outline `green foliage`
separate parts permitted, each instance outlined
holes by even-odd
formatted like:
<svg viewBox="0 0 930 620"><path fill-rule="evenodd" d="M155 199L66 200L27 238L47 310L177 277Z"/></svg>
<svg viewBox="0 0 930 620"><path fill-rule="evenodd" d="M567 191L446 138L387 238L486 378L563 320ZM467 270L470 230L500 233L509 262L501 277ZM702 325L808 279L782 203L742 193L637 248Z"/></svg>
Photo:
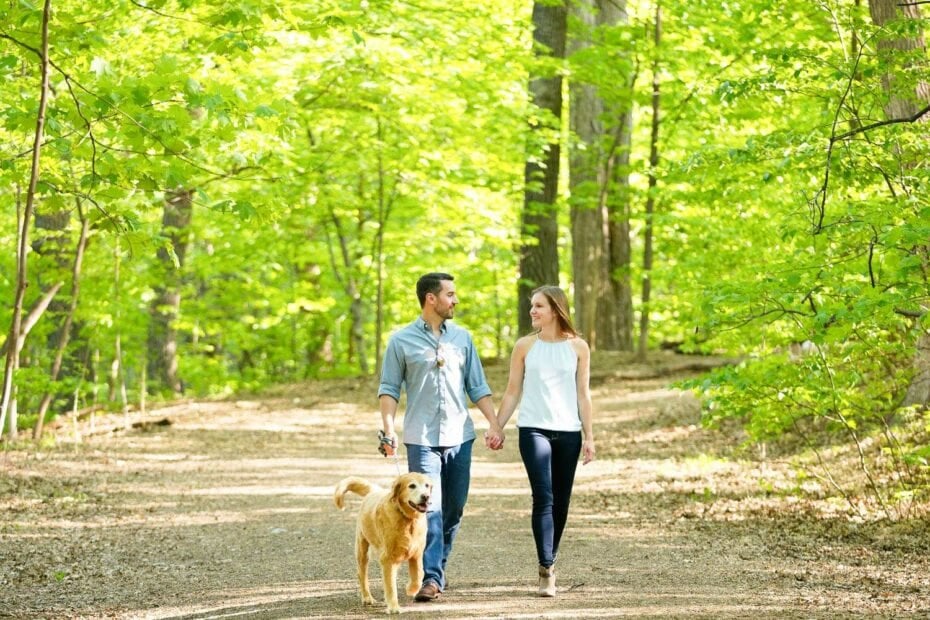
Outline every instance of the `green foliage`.
<svg viewBox="0 0 930 620"><path fill-rule="evenodd" d="M925 178L926 142L919 124L884 125L837 142L830 160L826 156L830 137L880 120L885 99L880 78L889 68L887 59L849 54L846 45L855 28L858 37L875 45L875 36L867 17L853 7L807 7L804 22L788 21L793 27L819 24L820 31L810 41L792 34L754 45L754 63L733 66L711 91L719 105L706 108L724 125L706 145L681 158L681 171L668 164L669 179L683 173L705 187L686 182L662 195L676 203L663 221L691 251L677 261L661 261L670 282L682 277L701 283L698 296L680 295L677 309L693 329L683 334L695 349L723 349L747 356L742 366L717 373L699 385L709 399L708 422L741 419L754 440L769 440L787 435L810 440L815 447L826 437L837 437L856 445L871 434L891 432L885 425L900 405L914 368L911 360L922 329L911 317L927 305ZM885 446L897 462L911 458L907 432ZM817 354L790 360L785 353L806 341L814 344ZM920 478L895 472L909 493ZM880 467L881 455L871 454L862 468Z"/></svg>
<svg viewBox="0 0 930 620"><path fill-rule="evenodd" d="M182 308L173 326L179 334L179 374L191 394L217 395L315 375L354 372L373 360L375 290L380 275L384 285L385 334L416 313L413 283L424 270L447 269L462 278L463 312L485 348L503 356L511 322L516 260L511 251L522 172L526 20L499 19L484 3L400 5L392 2L316 4L312 9L243 1L198 3L165 0L153 3L109 2L92 9L76 3L57 4L52 29L54 71L38 200L40 211L73 211L61 241L66 262L76 239L74 205L80 201L92 221L92 236L84 266L73 343L65 357L66 376L54 384L44 380L54 352L49 345L64 315L61 307L50 310L28 339L28 367L19 371L21 410L30 410L48 388L64 397L77 391L83 404L114 396L109 371L119 337L130 398L136 398L149 350L150 315L158 287L174 272L180 275ZM3 91L0 181L6 223L15 222L15 197L26 185L37 98L37 8L3 8L0 74L12 87ZM183 257L160 222L166 190L193 188L193 225L185 234L191 245ZM45 286L53 272L70 281L70 266L33 258L31 268ZM351 306L361 303L363 349L351 340ZM13 290L11 253L4 253L1 286ZM3 247L14 247L15 226L0 230ZM373 254L380 236L384 254L380 274ZM36 300L42 286L30 288L27 306ZM159 251L169 258L167 267L155 259Z"/></svg>
<svg viewBox="0 0 930 620"><path fill-rule="evenodd" d="M524 167L554 135L567 137L558 120L531 108L526 84L532 64L531 2L322 2L288 5L247 0L78 3L57 1L51 26L53 71L37 198L39 215L70 214L62 228L33 228L27 308L55 281L65 282L57 302L31 332L16 381L25 424L47 389L55 393L54 410L116 400L112 371L119 339L130 400L138 399L151 350L152 307L164 283L177 281L182 304L177 319L179 373L189 394L223 395L305 377L372 372L380 338L417 315L414 280L428 270L455 273L462 302L456 319L474 331L483 355L505 358L515 337L518 224L525 188ZM651 273L651 342L680 341L687 350L736 354L746 361L694 384L707 395L709 424L739 419L756 442L795 437L857 444L872 433L899 431L871 456L889 469L911 468L886 497L912 497L927 463L921 413L898 410L911 377L916 343L927 330L929 213L925 123L881 124L893 94L910 92L927 77L925 51L904 51L883 42L920 33L924 23L907 19L873 27L867 6L846 1L775 6L760 0L663 3L662 42L653 45L654 4L628 2L628 22L583 33L594 43L564 59L547 59L544 68L594 86L603 100L605 124L633 111L628 188L612 199L628 205L634 242L631 281L639 281L644 202L655 198L655 266ZM12 299L17 221L28 181L38 99L39 8L27 2L0 6L0 286ZM92 225L72 337L58 381L47 379L68 299L79 206ZM165 197L177 189L193 192L193 224L181 232L164 228ZM653 61L658 62L660 93L659 166L649 164ZM560 200L560 262L569 288L568 204ZM816 346L809 356L788 355L804 341ZM0 325L9 325L10 307L0 303Z"/></svg>

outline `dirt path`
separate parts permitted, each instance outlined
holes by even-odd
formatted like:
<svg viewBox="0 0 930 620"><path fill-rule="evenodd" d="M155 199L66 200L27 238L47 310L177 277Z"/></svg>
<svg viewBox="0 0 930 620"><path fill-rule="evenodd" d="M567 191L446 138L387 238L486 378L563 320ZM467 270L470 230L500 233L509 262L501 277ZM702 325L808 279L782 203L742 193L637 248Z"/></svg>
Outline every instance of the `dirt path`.
<svg viewBox="0 0 930 620"><path fill-rule="evenodd" d="M373 451L378 420L370 383L345 381L310 384L251 401L183 405L157 411L138 429L86 436L81 443L66 443L74 429L59 429L61 443L54 451L0 452L0 618L364 618L383 614L361 606L357 594L352 553L355 501L344 514L333 507L330 494L338 479L350 473L385 483L396 473L393 464ZM529 524L528 488L511 429L506 450L496 453L476 448L471 497L449 569L450 587L441 603L416 604L402 597L405 614L451 618L741 618L928 617L930 611L930 536L926 522L887 526L815 518L782 490L796 485L785 466L721 458L732 454L735 439L699 429L697 404L659 379L605 381L594 388L600 460L579 470L576 495L559 562L560 595L554 600L534 598L535 560ZM371 569L376 596L380 596L380 572Z"/></svg>

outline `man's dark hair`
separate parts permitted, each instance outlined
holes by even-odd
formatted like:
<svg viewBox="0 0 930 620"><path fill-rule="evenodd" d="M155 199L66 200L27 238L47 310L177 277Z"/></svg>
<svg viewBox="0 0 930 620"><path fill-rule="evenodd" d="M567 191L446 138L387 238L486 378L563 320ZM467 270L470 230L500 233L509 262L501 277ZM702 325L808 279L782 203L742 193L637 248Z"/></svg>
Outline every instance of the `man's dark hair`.
<svg viewBox="0 0 930 620"><path fill-rule="evenodd" d="M430 293L437 295L441 292L442 288L441 282L444 280L449 281L453 281L454 277L447 273L433 272L422 276L418 281L416 290L421 309L425 304L426 295Z"/></svg>

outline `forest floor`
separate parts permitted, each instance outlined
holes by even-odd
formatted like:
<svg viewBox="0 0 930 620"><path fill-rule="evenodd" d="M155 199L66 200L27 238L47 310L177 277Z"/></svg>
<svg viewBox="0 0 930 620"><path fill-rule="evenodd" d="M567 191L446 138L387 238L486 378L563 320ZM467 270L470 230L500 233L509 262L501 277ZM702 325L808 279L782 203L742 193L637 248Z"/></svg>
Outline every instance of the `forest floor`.
<svg viewBox="0 0 930 620"><path fill-rule="evenodd" d="M358 595L352 546L357 498L349 496L349 508L341 513L331 504L334 485L349 473L387 485L396 473L395 463L375 452L379 421L373 380L328 380L281 388L248 399L177 404L125 420L118 414L56 427L56 446L43 450L7 447L0 455L0 618L362 618L383 615L383 607L363 608ZM534 598L536 561L529 521L530 498L512 427L504 450L494 453L476 444L470 500L448 569L450 586L438 603L416 603L401 594L402 611L416 617L471 618L897 618L930 616L930 527L925 519L893 523L849 518L839 504L789 492L799 484L787 459L762 461L741 446L740 432L702 429L695 397L672 388L672 381L695 374L694 359L668 355L644 365L600 363L592 379L599 459L579 469L574 499L558 565L559 595L554 599ZM502 391L506 367L488 367L493 389ZM380 570L375 563L370 570L375 597L381 598ZM476 412L477 427L487 426Z"/></svg>

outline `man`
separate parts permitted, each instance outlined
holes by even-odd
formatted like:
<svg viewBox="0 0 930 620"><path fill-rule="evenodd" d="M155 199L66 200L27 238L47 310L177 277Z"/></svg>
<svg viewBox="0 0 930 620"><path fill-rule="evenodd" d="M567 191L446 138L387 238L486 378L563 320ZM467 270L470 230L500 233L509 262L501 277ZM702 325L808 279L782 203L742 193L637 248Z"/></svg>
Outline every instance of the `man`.
<svg viewBox="0 0 930 620"><path fill-rule="evenodd" d="M446 586L445 568L463 513L469 489L472 448L475 437L474 425L468 413L466 394L488 421L490 427L485 436L486 447L499 450L504 443L491 395L479 357L469 332L448 322L453 316L458 301L452 275L444 273L428 273L417 281L417 295L422 311L421 316L391 336L384 356L379 396L384 436L396 448L397 440L394 422L402 386L406 384L407 400L403 428L409 471L427 474L435 482L427 516L427 541L424 556L424 581L414 601L421 602L437 600Z"/></svg>

